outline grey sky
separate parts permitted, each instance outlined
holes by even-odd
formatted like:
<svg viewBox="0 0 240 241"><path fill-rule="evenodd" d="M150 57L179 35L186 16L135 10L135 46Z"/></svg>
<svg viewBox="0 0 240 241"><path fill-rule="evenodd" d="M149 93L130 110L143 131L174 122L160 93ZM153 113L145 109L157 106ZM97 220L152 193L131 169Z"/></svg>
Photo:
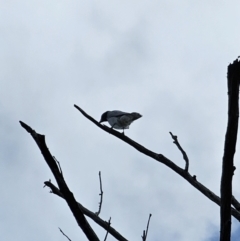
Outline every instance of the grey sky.
<svg viewBox="0 0 240 241"><path fill-rule="evenodd" d="M97 211L99 199L98 171L102 172L104 200L101 217L107 221L112 216L112 225L129 240L139 240L146 225L149 213L153 214L150 226L148 240L211 241L219 235L219 208L168 168L139 153L131 147L96 127L81 115L72 105L78 105L99 121L103 111L117 109L128 112L136 111L144 116L132 124L126 135L152 150L163 154L180 166L184 167L182 156L172 142L169 131L176 135L190 158L190 173L196 175L198 180L219 195L222 156L227 117L227 92L226 83L227 65L239 56L240 33L239 28L239 1L226 1L119 1L7 1L1 0L0 5L0 65L0 135L1 185L0 234L8 241L21 240L25 241L66 240L58 230L58 226L73 240L86 240L65 203L57 197L50 194L47 188L43 189L43 182L50 179L55 181L34 141L20 126L18 121L22 120L38 132L46 135L47 144L51 152L60 161L67 183L79 201L92 211ZM239 171L237 167L233 182L234 196L240 198ZM100 239L104 240L105 232L93 224ZM233 220L233 233L240 225ZM239 153L235 159L238 168ZM114 239L109 235L109 241Z"/></svg>

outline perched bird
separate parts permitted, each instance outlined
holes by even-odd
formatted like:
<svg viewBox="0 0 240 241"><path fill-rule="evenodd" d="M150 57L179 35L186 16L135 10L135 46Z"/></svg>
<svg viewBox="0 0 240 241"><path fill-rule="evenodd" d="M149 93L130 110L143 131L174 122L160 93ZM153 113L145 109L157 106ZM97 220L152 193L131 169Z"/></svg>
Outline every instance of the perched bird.
<svg viewBox="0 0 240 241"><path fill-rule="evenodd" d="M129 129L130 124L135 120L136 120L142 117L142 115L138 113L135 112L129 113L116 110L112 111L106 111L106 112L102 114L101 119L99 122L100 123L107 121L111 126L111 128L118 129L123 129L123 135L124 133L124 129Z"/></svg>

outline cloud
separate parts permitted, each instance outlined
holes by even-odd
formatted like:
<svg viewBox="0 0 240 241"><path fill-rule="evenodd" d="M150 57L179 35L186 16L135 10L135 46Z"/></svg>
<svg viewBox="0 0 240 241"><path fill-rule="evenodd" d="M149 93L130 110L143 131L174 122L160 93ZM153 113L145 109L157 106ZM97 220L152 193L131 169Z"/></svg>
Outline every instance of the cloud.
<svg viewBox="0 0 240 241"><path fill-rule="evenodd" d="M104 201L101 217L107 221L112 216L112 225L130 240L139 238L146 226L149 213L153 214L150 226L149 239L173 240L210 240L219 233L219 208L169 169L153 160L137 152L131 147L99 129L82 116L72 105L77 104L98 120L104 111L118 109L125 111L137 111L144 116L126 131L127 135L155 152L164 154L181 167L185 165L182 156L172 142L169 131L177 135L190 160L190 171L198 180L218 194L221 174L221 163L227 117L227 98L226 81L227 65L239 55L239 33L236 29L237 9L234 4L222 4L204 1L192 4L188 0L178 3L171 1L116 1L86 2L73 0L68 2L59 1L24 2L14 1L3 2L0 14L0 25L2 36L0 40L1 86L0 91L1 139L1 188L4 209L0 211L0 232L9 240L51 240L65 238L58 232L58 227L62 228L72 240L84 238L66 204L43 188L43 182L53 178L36 145L29 135L20 126L18 121L22 120L38 132L46 135L47 145L60 162L67 182L79 201L90 209L96 211L98 207L99 197L98 171L102 171L104 194ZM239 195L238 168L234 174L233 186L235 197ZM93 225L100 237L104 237L105 231Z"/></svg>

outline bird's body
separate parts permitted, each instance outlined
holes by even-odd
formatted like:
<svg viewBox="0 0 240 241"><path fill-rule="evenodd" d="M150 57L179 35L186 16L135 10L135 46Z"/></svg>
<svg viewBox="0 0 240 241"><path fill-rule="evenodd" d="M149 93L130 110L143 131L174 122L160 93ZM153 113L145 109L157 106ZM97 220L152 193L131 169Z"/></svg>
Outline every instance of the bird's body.
<svg viewBox="0 0 240 241"><path fill-rule="evenodd" d="M130 124L135 120L136 120L143 116L141 115L140 114L135 112L131 113L124 112L116 110L112 111L106 111L106 112L102 114L101 118L100 123L106 121L110 124L112 128L117 129L123 129L124 132L124 129L129 129Z"/></svg>

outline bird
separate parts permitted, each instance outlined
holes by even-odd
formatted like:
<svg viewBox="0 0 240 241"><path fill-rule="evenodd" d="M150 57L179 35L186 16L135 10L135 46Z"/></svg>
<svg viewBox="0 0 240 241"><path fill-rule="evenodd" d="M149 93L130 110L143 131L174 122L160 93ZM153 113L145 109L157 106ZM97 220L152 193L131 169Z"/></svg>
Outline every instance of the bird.
<svg viewBox="0 0 240 241"><path fill-rule="evenodd" d="M142 115L136 112L129 113L120 111L119 110L115 110L113 111L107 111L103 113L99 122L100 123L107 121L111 126L111 130L112 128L117 129L122 129L124 135L124 129L129 129L130 124L135 120L136 120L142 117Z"/></svg>

